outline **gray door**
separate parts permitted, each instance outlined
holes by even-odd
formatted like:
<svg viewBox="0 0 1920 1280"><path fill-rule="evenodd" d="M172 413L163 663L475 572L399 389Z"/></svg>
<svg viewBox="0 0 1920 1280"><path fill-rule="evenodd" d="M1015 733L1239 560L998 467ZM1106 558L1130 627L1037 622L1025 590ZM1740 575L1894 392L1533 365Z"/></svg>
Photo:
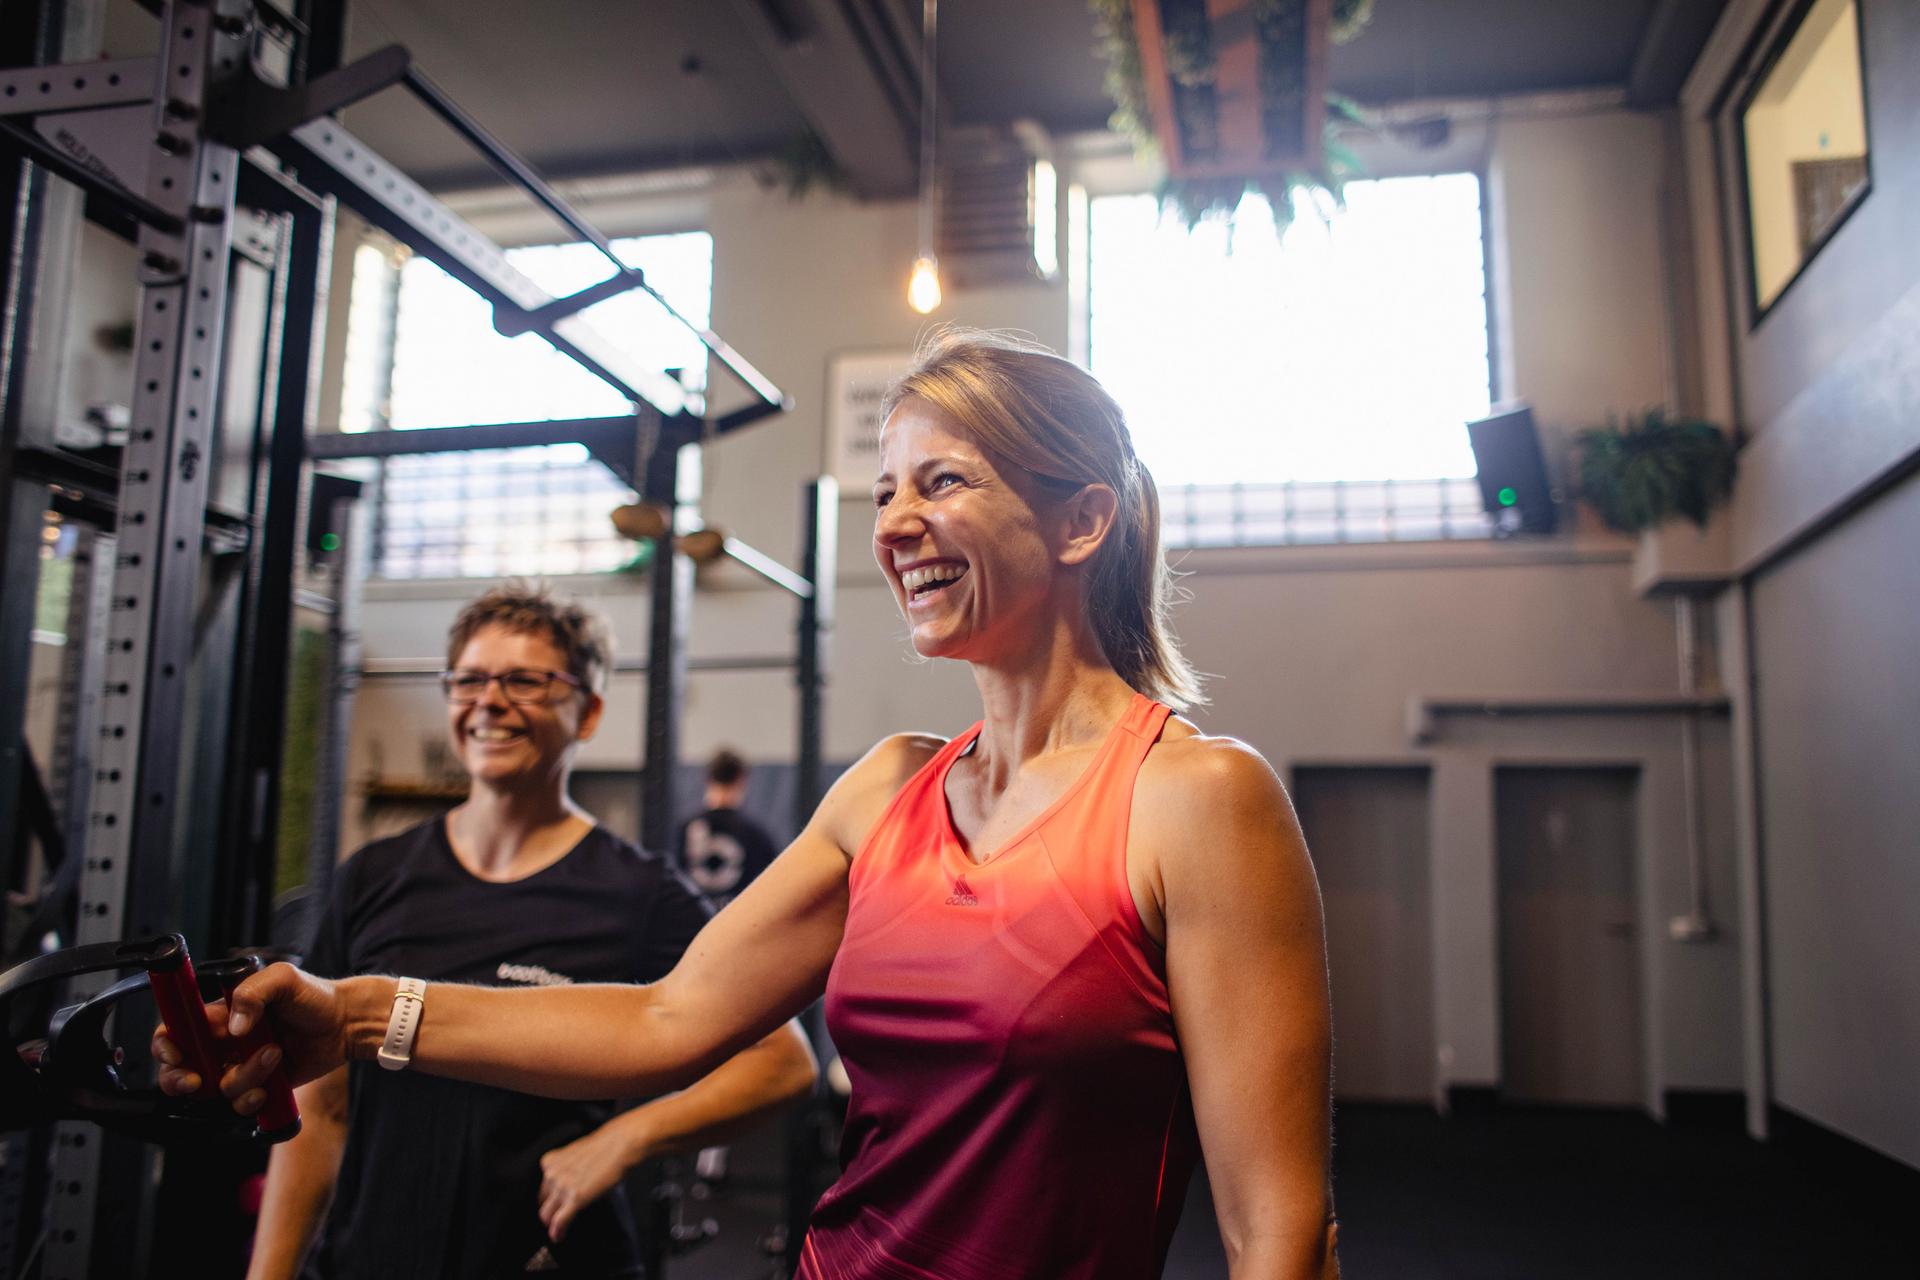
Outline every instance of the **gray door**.
<svg viewBox="0 0 1920 1280"><path fill-rule="evenodd" d="M1638 1106L1644 1102L1634 856L1637 770L1621 768L1503 768L1496 771L1503 1096L1512 1100L1560 1104Z"/></svg>
<svg viewBox="0 0 1920 1280"><path fill-rule="evenodd" d="M1429 774L1425 768L1301 767L1294 771L1294 797L1322 889L1328 939L1334 1035L1334 1090L1341 1099L1430 1100L1435 1082L1429 855Z"/></svg>

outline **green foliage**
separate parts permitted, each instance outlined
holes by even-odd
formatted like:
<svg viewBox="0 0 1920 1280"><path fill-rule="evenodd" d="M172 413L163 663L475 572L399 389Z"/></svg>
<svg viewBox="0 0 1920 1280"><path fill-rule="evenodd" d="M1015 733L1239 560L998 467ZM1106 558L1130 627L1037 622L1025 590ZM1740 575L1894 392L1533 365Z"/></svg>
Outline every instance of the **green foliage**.
<svg viewBox="0 0 1920 1280"><path fill-rule="evenodd" d="M765 180L765 184L782 186L792 200L802 199L817 187L836 194L846 194L851 191L851 181L847 172L833 156L822 139L810 129L791 137L774 161L775 174Z"/></svg>
<svg viewBox="0 0 1920 1280"><path fill-rule="evenodd" d="M1670 419L1657 407L1625 420L1583 430L1576 435L1581 494L1611 528L1630 533L1649 528L1675 516L1685 516L1704 528L1711 511L1730 494L1736 466L1732 442L1715 424L1695 419Z"/></svg>
<svg viewBox="0 0 1920 1280"><path fill-rule="evenodd" d="M1116 132L1133 140L1137 154L1156 150L1150 111L1146 99L1139 49L1134 32L1131 0L1090 0L1090 8L1095 18L1100 51L1107 67L1104 85L1116 108L1109 118L1109 126Z"/></svg>
<svg viewBox="0 0 1920 1280"><path fill-rule="evenodd" d="M1345 44L1357 37L1369 23L1373 15L1373 0L1333 0L1330 36L1333 43Z"/></svg>
<svg viewBox="0 0 1920 1280"><path fill-rule="evenodd" d="M1213 215L1230 219L1248 191L1259 191L1271 204L1278 229L1283 233L1293 217L1292 191L1303 188L1322 195L1336 208L1342 203L1344 184L1364 172L1356 156L1343 140L1351 131L1369 127L1358 104L1340 95L1327 95L1320 169L1316 172L1285 172L1276 177L1237 179L1166 179L1157 192L1163 211L1175 213L1188 228ZM1146 160L1159 152L1148 100L1130 0L1089 0L1106 69L1105 86L1115 105L1108 127L1132 140L1136 155ZM1304 0L1256 0L1255 19L1262 32L1283 32L1304 19ZM1358 34L1372 16L1372 0L1334 0L1333 39L1343 42ZM1185 74L1203 83L1211 79L1213 62L1210 48L1203 58L1185 52ZM1280 89L1265 72L1263 59L1263 93ZM1169 62L1175 58L1174 40L1168 40ZM1170 68L1176 79L1183 73Z"/></svg>
<svg viewBox="0 0 1920 1280"><path fill-rule="evenodd" d="M326 719L330 646L326 632L310 627L296 627L290 656L286 716L282 747L281 785L276 842L274 892L276 896L307 882L313 825L316 817L317 789Z"/></svg>

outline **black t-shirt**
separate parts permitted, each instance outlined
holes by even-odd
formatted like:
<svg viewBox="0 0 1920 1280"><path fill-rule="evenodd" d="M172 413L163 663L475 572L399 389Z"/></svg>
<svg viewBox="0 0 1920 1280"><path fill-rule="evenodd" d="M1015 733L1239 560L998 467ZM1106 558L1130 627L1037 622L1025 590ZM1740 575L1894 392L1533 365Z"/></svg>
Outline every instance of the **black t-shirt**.
<svg viewBox="0 0 1920 1280"><path fill-rule="evenodd" d="M681 870L716 910L726 905L771 863L775 855L772 838L760 824L735 808L712 808L687 821L681 828L679 844Z"/></svg>
<svg viewBox="0 0 1920 1280"><path fill-rule="evenodd" d="M612 1117L612 1104L551 1100L357 1061L349 1067L349 1128L335 1197L314 1263L328 1277L490 1278L542 1272L567 1276L639 1276L639 1252L632 1212L618 1189L578 1214L563 1243L550 1246L537 1214L541 1155L589 1132ZM328 978L373 973L496 986L655 981L671 969L709 915L695 891L664 862L597 826L558 862L518 881L498 884L473 877L454 856L442 819L367 845L339 868L306 967Z"/></svg>

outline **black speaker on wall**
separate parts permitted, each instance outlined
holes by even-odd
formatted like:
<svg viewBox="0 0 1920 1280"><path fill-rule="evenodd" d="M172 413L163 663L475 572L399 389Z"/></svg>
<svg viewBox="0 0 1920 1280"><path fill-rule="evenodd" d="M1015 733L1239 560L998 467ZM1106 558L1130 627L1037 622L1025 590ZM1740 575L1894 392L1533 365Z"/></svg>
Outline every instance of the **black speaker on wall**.
<svg viewBox="0 0 1920 1280"><path fill-rule="evenodd" d="M1485 510L1493 522L1497 537L1519 533L1552 534L1557 526L1557 506L1550 486L1536 426L1529 406L1517 406L1466 425L1477 466L1477 480Z"/></svg>

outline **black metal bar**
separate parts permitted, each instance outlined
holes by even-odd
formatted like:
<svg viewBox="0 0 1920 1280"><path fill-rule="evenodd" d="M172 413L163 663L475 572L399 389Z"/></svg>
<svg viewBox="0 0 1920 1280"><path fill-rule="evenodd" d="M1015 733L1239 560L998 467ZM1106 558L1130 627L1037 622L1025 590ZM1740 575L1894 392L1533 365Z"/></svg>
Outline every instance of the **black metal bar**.
<svg viewBox="0 0 1920 1280"><path fill-rule="evenodd" d="M608 238L568 204L538 173L456 104L419 68L410 68L403 82L427 107L482 153L497 170L521 187L583 241L599 249L619 271L627 269ZM635 286L652 295L668 314L692 331L716 359L737 379L776 412L789 407L789 398L710 329L691 322L650 286L641 281Z"/></svg>
<svg viewBox="0 0 1920 1280"><path fill-rule="evenodd" d="M837 561L838 484L831 476L821 476L804 486L801 573L812 588L799 597L796 643L796 681L798 697L794 831L805 829L823 793L823 719L827 636L833 623ZM831 1094L817 1086L813 1103L794 1112L786 1126L787 1164L784 1203L785 1261L790 1274L799 1267L800 1253L818 1191L814 1181L819 1158L820 1128ZM801 1015L801 1024L818 1055L828 1052L821 1004L817 1002Z"/></svg>
<svg viewBox="0 0 1920 1280"><path fill-rule="evenodd" d="M49 867L58 867L65 860L67 853L63 832L57 819L46 783L27 743L23 739L16 754L21 772L17 783L20 802L16 808L15 839L23 843L29 838L38 840L43 848L44 860Z"/></svg>
<svg viewBox="0 0 1920 1280"><path fill-rule="evenodd" d="M62 816L68 849L84 849L87 845L94 775L93 763L99 744L99 709L116 541L110 532L81 529L76 532L62 668L62 693L53 763L62 772L58 787L63 807ZM44 897L25 935L37 939L52 931L64 939L73 937L74 891L78 887L81 864L78 860L62 871L72 879L57 902Z"/></svg>
<svg viewBox="0 0 1920 1280"><path fill-rule="evenodd" d="M36 164L83 188L95 199L138 222L168 234L178 234L185 228L184 220L79 164L33 131L0 119L0 145L24 154Z"/></svg>
<svg viewBox="0 0 1920 1280"><path fill-rule="evenodd" d="M0 244L6 255L0 270L0 538L0 679L0 832L15 829L31 644L40 569L39 536L47 489L18 474L20 447L35 442L36 413L26 405L35 381L46 381L46 348L33 341L49 182L49 172L20 160L0 166ZM7 1135L0 1172L0 1273L16 1274L41 1229L50 1138L45 1128L25 1135ZM0 59L15 65L58 61L61 12L47 4L12 4L0 9ZM4 884L23 883L27 850L17 844L6 853Z"/></svg>
<svg viewBox="0 0 1920 1280"><path fill-rule="evenodd" d="M182 221L177 233L148 224L138 234L145 270L138 307L132 430L122 454L116 557L100 715L102 726L76 941L84 943L160 931L155 922L176 916L177 858L207 855L176 846L182 764L191 749L182 732L191 672L210 472L214 461L214 388L221 370L238 156L188 128L155 132L146 151L146 198ZM54 1180L80 1191L52 1199L43 1280L143 1272L156 1219L152 1210L159 1177L154 1154L132 1141L101 1142L96 1132L63 1122L56 1133ZM246 62L245 0L215 0L197 7L167 6L158 48L168 60L170 97L183 120L203 119L209 94ZM88 977L75 997L94 994Z"/></svg>
<svg viewBox="0 0 1920 1280"><path fill-rule="evenodd" d="M16 830L24 746L21 736L30 691L28 677L40 574L41 527L48 497L46 486L19 474L20 455L26 448L45 442L57 393L64 323L57 310L69 288L73 225L79 208L76 192L53 180L48 169L17 161L0 166L0 241L6 256L0 275L0 538L0 734L0 833ZM0 57L13 64L41 64L60 61L63 9L47 2L0 7ZM0 1270L15 1272L39 1226L43 1197L37 1193L38 1172L10 1163L0 1169ZM23 882L29 849L17 842L5 852L5 884Z"/></svg>
<svg viewBox="0 0 1920 1280"><path fill-rule="evenodd" d="M259 531L249 554L231 719L226 826L222 839L223 899L211 945L221 950L267 938L275 887L276 851L292 629L292 601L303 490L304 441L312 409L319 329L329 269L332 211L310 206L282 217L281 260L274 274L267 365L276 374L262 386L251 510Z"/></svg>
<svg viewBox="0 0 1920 1280"><path fill-rule="evenodd" d="M634 419L630 416L611 417L348 433L318 432L306 438L306 456L315 460L369 457L387 457L537 446L577 442L596 452L624 448L630 455L635 431Z"/></svg>
<svg viewBox="0 0 1920 1280"><path fill-rule="evenodd" d="M795 830L803 829L823 795L822 746L824 727L824 692L829 659L827 649L835 615L839 496L838 484L831 476L820 476L805 487L802 570L813 589L799 600L796 680L799 693Z"/></svg>
<svg viewBox="0 0 1920 1280"><path fill-rule="evenodd" d="M767 417L784 412L791 407L790 400L783 397L776 402L770 401L749 405L722 415L716 423L714 434L723 435L753 424Z"/></svg>
<svg viewBox="0 0 1920 1280"><path fill-rule="evenodd" d="M679 754L679 713L684 700L691 577L691 562L674 551L672 527L654 543L654 559L651 571L645 745L642 775L641 844L660 853L670 850L676 831L672 781ZM660 503L678 512L679 449L662 440L644 462L643 501Z"/></svg>
<svg viewBox="0 0 1920 1280"><path fill-rule="evenodd" d="M497 307L532 313L555 299L508 262L502 249L334 121L325 119L301 126L268 147L294 167L304 186L335 197L375 226L437 264ZM688 403L684 388L660 371L648 369L611 344L580 316L567 316L539 330L541 337L635 402L649 402L664 413L678 413Z"/></svg>
<svg viewBox="0 0 1920 1280"><path fill-rule="evenodd" d="M353 706L359 686L362 661L360 630L360 600L369 565L371 516L361 490L338 478L328 488L332 505L331 527L343 532L343 544L335 554L334 601L327 622L327 682L321 738L327 745L318 758L314 783L314 816L308 852L308 889L324 903L339 855L340 807L346 787L348 750Z"/></svg>
<svg viewBox="0 0 1920 1280"><path fill-rule="evenodd" d="M207 135L237 149L243 149L266 142L316 118L331 114L404 80L412 61L406 48L398 45L389 45L308 81L288 88L270 84L251 72L234 82L233 88L211 105Z"/></svg>
<svg viewBox="0 0 1920 1280"><path fill-rule="evenodd" d="M409 68L402 82L415 96L477 150L501 173L523 189L581 240L594 245L617 267L625 269L609 239L576 211L535 171L514 152L490 133L417 68Z"/></svg>
<svg viewBox="0 0 1920 1280"><path fill-rule="evenodd" d="M346 46L346 7L342 0L306 0L298 6L307 33L299 45L299 62L301 74L309 78L325 74L341 64Z"/></svg>
<svg viewBox="0 0 1920 1280"><path fill-rule="evenodd" d="M495 307L494 326L499 333L510 337L549 326L556 320L578 313L603 301L645 286L644 273L638 269L623 267L614 275L574 293L557 299L533 312L513 312L505 308Z"/></svg>

